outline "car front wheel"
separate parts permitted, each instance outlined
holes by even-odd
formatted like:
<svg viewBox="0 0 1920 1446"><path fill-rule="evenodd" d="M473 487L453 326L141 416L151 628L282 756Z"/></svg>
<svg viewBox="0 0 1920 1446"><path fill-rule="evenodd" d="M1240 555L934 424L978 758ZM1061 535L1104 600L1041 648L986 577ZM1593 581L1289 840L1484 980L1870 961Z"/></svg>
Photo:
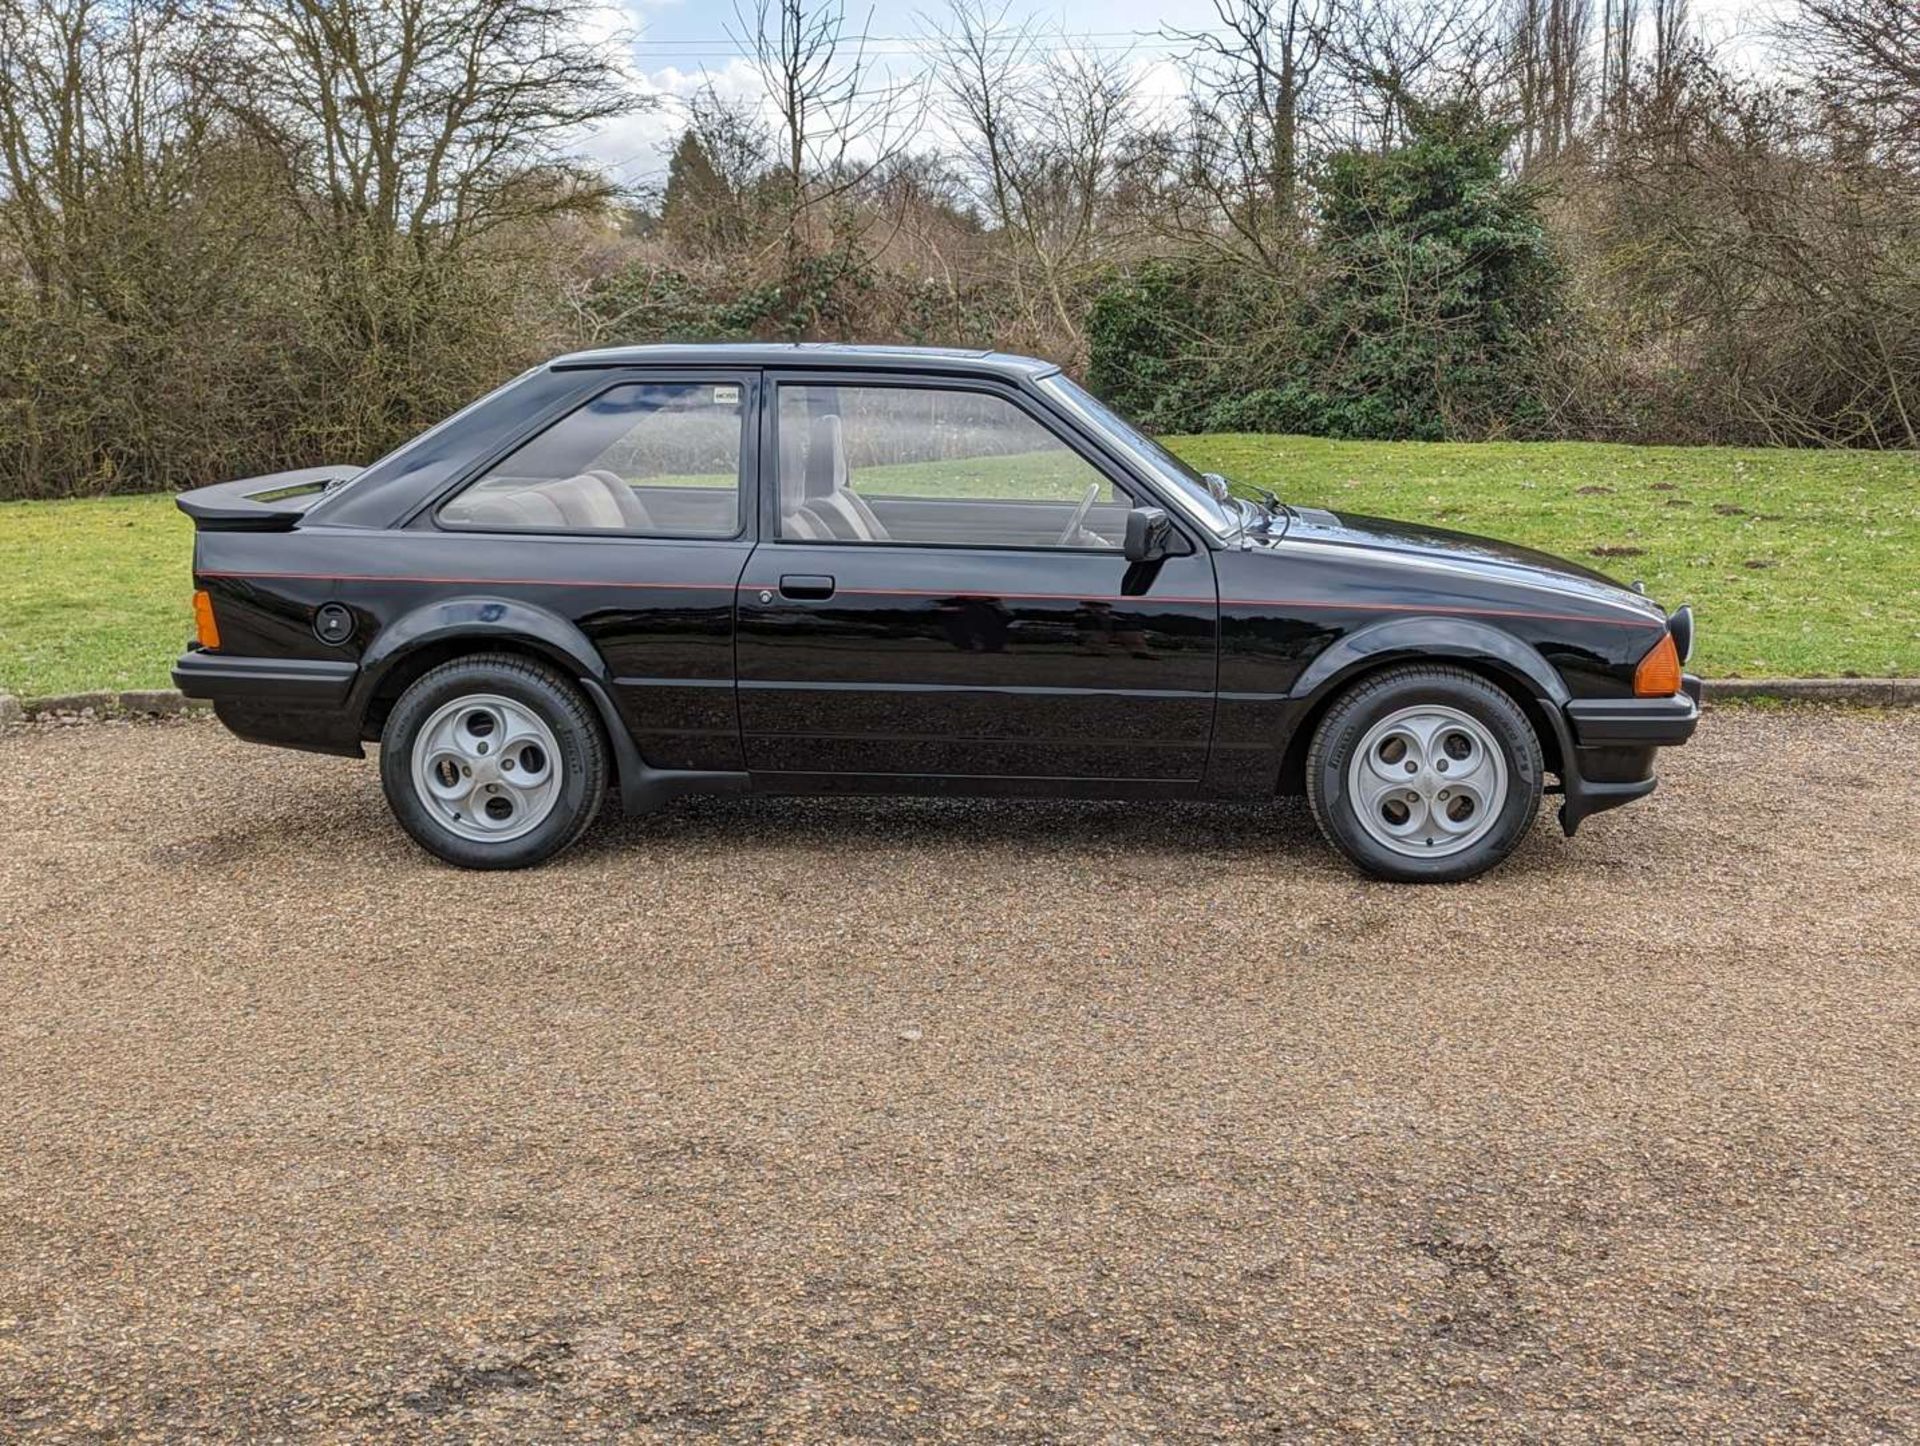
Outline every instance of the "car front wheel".
<svg viewBox="0 0 1920 1446"><path fill-rule="evenodd" d="M1525 715L1506 693L1477 675L1452 666L1400 666L1363 680L1336 700L1316 730L1306 765L1307 798L1323 834L1360 868L1381 878L1406 882L1450 882L1471 878L1497 865L1511 853L1534 820L1542 790L1543 763L1539 743Z"/></svg>
<svg viewBox="0 0 1920 1446"><path fill-rule="evenodd" d="M381 738L382 785L396 818L417 842L444 861L475 869L521 868L540 863L570 845L594 820L607 786L607 756L599 726L575 688L551 669L518 657L496 654L458 659L430 670L408 688L390 713Z"/></svg>

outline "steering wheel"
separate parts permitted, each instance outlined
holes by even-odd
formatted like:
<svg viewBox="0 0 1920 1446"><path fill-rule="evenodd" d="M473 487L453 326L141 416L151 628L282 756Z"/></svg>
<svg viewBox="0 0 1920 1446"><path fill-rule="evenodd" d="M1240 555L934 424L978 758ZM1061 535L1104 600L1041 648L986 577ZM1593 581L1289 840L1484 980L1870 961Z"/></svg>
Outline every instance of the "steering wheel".
<svg viewBox="0 0 1920 1446"><path fill-rule="evenodd" d="M1096 483L1089 483L1075 511L1055 544L1064 547L1072 545L1100 492L1100 485Z"/></svg>

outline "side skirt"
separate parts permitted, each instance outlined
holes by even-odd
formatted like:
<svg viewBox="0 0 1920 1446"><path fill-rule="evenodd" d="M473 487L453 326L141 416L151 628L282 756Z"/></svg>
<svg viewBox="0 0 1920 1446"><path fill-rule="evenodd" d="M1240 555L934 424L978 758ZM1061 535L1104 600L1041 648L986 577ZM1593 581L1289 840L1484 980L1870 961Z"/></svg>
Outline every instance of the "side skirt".
<svg viewBox="0 0 1920 1446"><path fill-rule="evenodd" d="M938 797L987 797L1149 800L1191 800L1209 797L1197 781L976 775L893 774L826 774L791 772L752 773L752 792L773 795L857 794Z"/></svg>
<svg viewBox="0 0 1920 1446"><path fill-rule="evenodd" d="M1191 800L1212 797L1199 780L1185 780L978 776L968 775L764 773L660 769L646 763L605 688L594 678L577 679L601 716L615 760L623 809L634 815L649 813L682 796L750 792L771 795L859 794L946 797L1024 797L1141 800Z"/></svg>

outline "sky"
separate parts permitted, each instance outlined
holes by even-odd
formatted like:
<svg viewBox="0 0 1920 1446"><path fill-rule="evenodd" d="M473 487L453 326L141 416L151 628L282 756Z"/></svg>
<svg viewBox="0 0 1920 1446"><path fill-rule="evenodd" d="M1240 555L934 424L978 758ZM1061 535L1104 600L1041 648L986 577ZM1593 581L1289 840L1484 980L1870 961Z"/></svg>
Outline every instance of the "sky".
<svg viewBox="0 0 1920 1446"><path fill-rule="evenodd" d="M658 98L658 105L603 126L582 145L587 157L609 168L621 182L645 188L663 180L668 150L683 128L681 99L709 85L724 96L745 98L759 95L759 82L734 36L742 31L731 0L614 0L603 9L595 28L621 45L639 89ZM1175 49L1165 32L1217 28L1218 19L1210 0L1008 0L1008 27L1025 22L1069 45L1130 58L1145 96L1178 94L1179 80L1168 59ZM946 0L873 0L871 7L847 0L845 33L870 35L869 57L900 74L925 70L926 40L947 12ZM1754 61L1760 56L1770 19L1784 0L1691 0L1695 22L1710 43L1731 59Z"/></svg>

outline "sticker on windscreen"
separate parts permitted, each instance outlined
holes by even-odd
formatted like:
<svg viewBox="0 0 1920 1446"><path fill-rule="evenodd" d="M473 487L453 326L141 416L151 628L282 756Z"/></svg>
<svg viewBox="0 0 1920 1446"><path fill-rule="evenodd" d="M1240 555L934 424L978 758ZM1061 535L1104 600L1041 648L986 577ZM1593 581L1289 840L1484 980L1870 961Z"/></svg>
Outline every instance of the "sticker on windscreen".
<svg viewBox="0 0 1920 1446"><path fill-rule="evenodd" d="M713 401L715 405L730 406L738 405L740 398L740 388L736 385L718 385L713 388Z"/></svg>

